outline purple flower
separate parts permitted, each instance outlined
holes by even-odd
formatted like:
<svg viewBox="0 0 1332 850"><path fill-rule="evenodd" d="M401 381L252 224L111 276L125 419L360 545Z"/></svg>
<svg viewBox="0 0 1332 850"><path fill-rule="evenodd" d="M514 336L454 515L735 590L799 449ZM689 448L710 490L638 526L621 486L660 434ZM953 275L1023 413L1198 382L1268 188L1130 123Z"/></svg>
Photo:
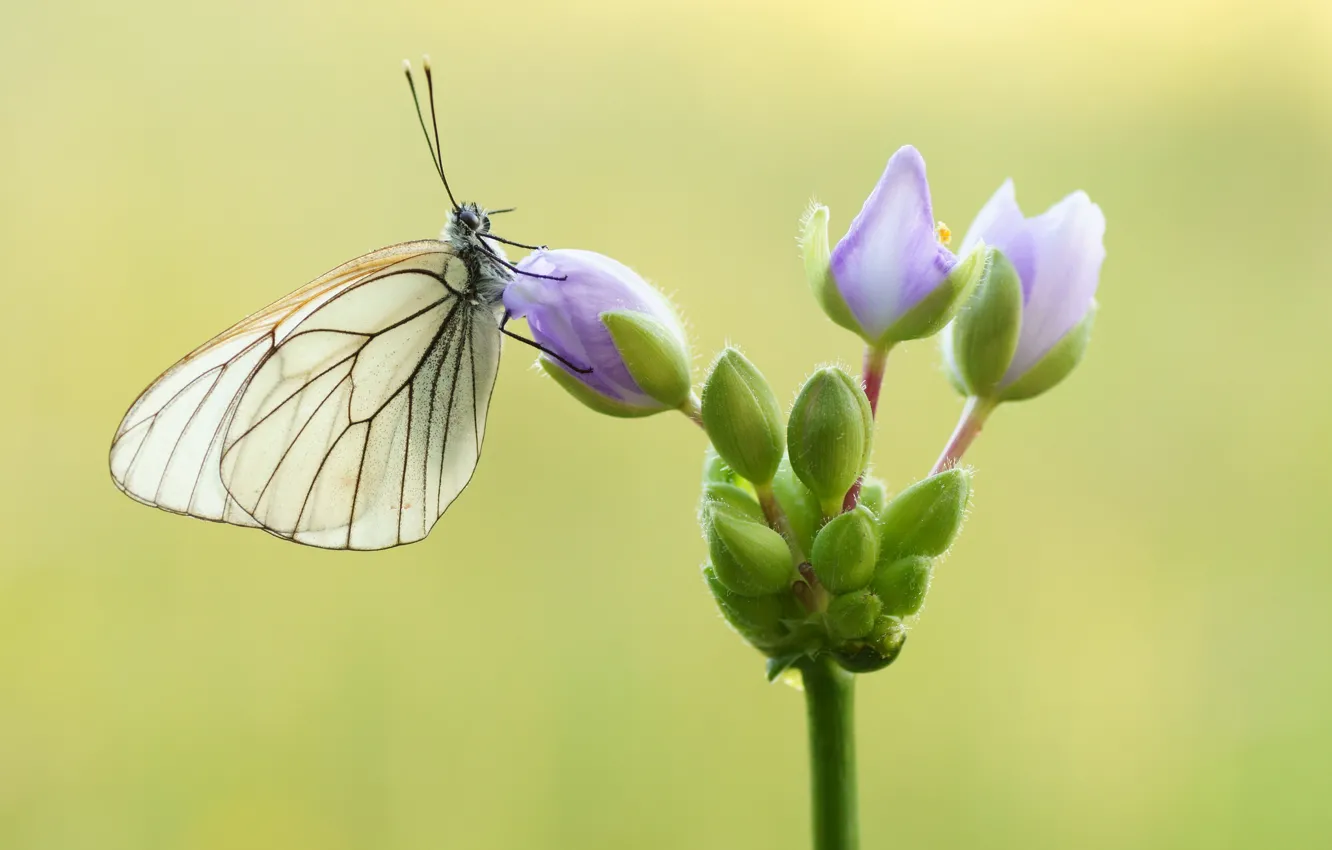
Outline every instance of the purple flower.
<svg viewBox="0 0 1332 850"><path fill-rule="evenodd" d="M1059 363L1050 363L1038 387L1015 387L1029 373L1035 378L1035 368L1077 329L1084 338L1088 319L1095 305L1094 299L1105 254L1104 239L1105 219L1101 210L1082 190L1072 193L1039 216L1025 218L1016 202L1014 186L1010 179L1001 186L975 218L963 242L964 252L982 242L1003 252L1016 271L1021 285L1022 302L1020 328L1015 352L998 386L1006 397L1028 397L1046 389L1069 372L1081 355L1085 339L1061 346ZM1054 382L1046 380L1060 372Z"/></svg>
<svg viewBox="0 0 1332 850"><path fill-rule="evenodd" d="M971 274L951 275L959 260L940 240L936 230L924 160L914 147L904 146L891 157L883 174L845 235L825 262L827 210L816 206L807 220L804 242L807 269L816 295L831 318L861 335L870 345L886 345L935 333L947 322L971 280Z"/></svg>
<svg viewBox="0 0 1332 850"><path fill-rule="evenodd" d="M689 396L690 374L687 338L667 299L626 265L603 255L586 250L560 249L532 253L518 264L520 272L566 278L557 280L518 274L504 292L504 305L513 318L525 318L536 342L549 352L540 357L542 367L577 398L600 412L622 416L641 416L679 407Z"/></svg>

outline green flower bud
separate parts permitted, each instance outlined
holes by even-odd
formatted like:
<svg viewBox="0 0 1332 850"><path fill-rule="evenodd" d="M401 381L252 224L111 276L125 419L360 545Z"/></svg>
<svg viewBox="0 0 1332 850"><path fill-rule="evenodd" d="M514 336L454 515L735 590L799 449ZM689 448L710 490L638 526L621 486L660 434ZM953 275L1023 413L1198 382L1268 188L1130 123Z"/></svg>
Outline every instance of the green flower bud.
<svg viewBox="0 0 1332 850"><path fill-rule="evenodd" d="M880 563L887 563L908 556L937 556L946 551L957 535L963 521L970 494L970 471L965 469L955 468L931 476L909 487L897 495L884 509L880 517Z"/></svg>
<svg viewBox="0 0 1332 850"><path fill-rule="evenodd" d="M1022 322L1023 295L1019 275L1007 257L999 249L987 248L979 283L942 338L945 365L951 380L964 395L985 397L993 394L1004 376L1016 353Z"/></svg>
<svg viewBox="0 0 1332 850"><path fill-rule="evenodd" d="M859 498L859 504L867 508L876 516L881 512L888 499L888 493L886 485L882 480L867 476L862 481Z"/></svg>
<svg viewBox="0 0 1332 850"><path fill-rule="evenodd" d="M932 575L932 564L929 558L922 556L909 556L880 566L874 576L870 588L883 603L883 613L897 617L906 617L916 614L923 605Z"/></svg>
<svg viewBox="0 0 1332 850"><path fill-rule="evenodd" d="M811 565L820 582L830 593L839 594L858 590L869 584L874 575L878 551L877 532L870 511L862 506L854 510L836 516L824 525L815 538L811 555Z"/></svg>
<svg viewBox="0 0 1332 850"><path fill-rule="evenodd" d="M791 465L796 474L818 498L825 513L831 515L840 511L842 499L867 465L871 450L873 421L867 398L859 383L839 368L825 367L815 372L800 391L793 407L787 431Z"/></svg>
<svg viewBox="0 0 1332 850"><path fill-rule="evenodd" d="M884 336L885 340L902 341L926 338L939 332L951 321L962 305L966 303L981 280L987 265L985 247L982 243L956 265L942 283L891 326Z"/></svg>
<svg viewBox="0 0 1332 850"><path fill-rule="evenodd" d="M766 525L713 504L708 512L705 523L712 563L718 579L732 592L745 596L762 596L788 590L794 575L789 548L781 536Z"/></svg>
<svg viewBox="0 0 1332 850"><path fill-rule="evenodd" d="M725 587L718 578L714 568L710 565L704 568L705 580L724 618L744 639L760 650L765 650L777 647L789 636L789 629L783 621L801 618L802 612L793 609L794 601L787 593L753 597L736 594Z"/></svg>
<svg viewBox="0 0 1332 850"><path fill-rule="evenodd" d="M669 407L678 407L688 399L691 389L691 366L689 353L684 346L679 332L650 315L637 310L610 310L600 314L601 321L607 329L630 375L645 394Z"/></svg>
<svg viewBox="0 0 1332 850"><path fill-rule="evenodd" d="M834 597L829 604L825 615L830 634L834 639L847 640L862 638L871 632L882 609L882 602L867 590L860 590L847 594Z"/></svg>
<svg viewBox="0 0 1332 850"><path fill-rule="evenodd" d="M783 458L773 482L773 489L779 503L787 517L793 533L802 552L810 552L816 533L823 518L823 514L818 499L813 494L795 474L790 465L789 460Z"/></svg>
<svg viewBox="0 0 1332 850"><path fill-rule="evenodd" d="M735 474L716 452L710 444L705 451L702 477L705 484L710 482L732 484L735 480Z"/></svg>
<svg viewBox="0 0 1332 850"><path fill-rule="evenodd" d="M900 619L894 616L884 613L877 618L870 633L865 640L870 643L880 643L896 633L904 631L904 627Z"/></svg>
<svg viewBox="0 0 1332 850"><path fill-rule="evenodd" d="M747 519L761 523L765 521L761 506L752 494L743 488L734 484L718 483L708 483L704 489L703 496L705 513L715 507L727 510Z"/></svg>
<svg viewBox="0 0 1332 850"><path fill-rule="evenodd" d="M1024 400L1043 393L1061 381L1080 363L1089 342L1097 305L1093 302L1085 317L1028 371L1011 384L1001 388L997 398L1003 401Z"/></svg>
<svg viewBox="0 0 1332 850"><path fill-rule="evenodd" d="M765 485L772 481L785 447L781 411L773 392L760 372L735 348L728 348L718 356L703 387L701 395L701 411L704 428L721 458L739 475L758 485Z"/></svg>
<svg viewBox="0 0 1332 850"><path fill-rule="evenodd" d="M892 663L900 654L906 638L906 629L898 619L882 614L876 620L870 633L859 647L833 653L834 657L843 668L855 673L867 673L882 669Z"/></svg>

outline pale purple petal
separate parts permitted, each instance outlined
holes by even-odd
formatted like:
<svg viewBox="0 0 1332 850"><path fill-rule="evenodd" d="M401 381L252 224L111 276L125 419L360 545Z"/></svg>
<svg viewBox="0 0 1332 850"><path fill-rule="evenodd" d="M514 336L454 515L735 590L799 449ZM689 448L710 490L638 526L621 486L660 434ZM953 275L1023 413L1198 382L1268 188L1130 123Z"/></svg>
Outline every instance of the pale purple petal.
<svg viewBox="0 0 1332 850"><path fill-rule="evenodd" d="M904 146L891 157L880 180L831 256L831 268L839 293L866 334L873 339L880 336L942 283L958 260L937 238L924 160L914 147Z"/></svg>
<svg viewBox="0 0 1332 850"><path fill-rule="evenodd" d="M582 374L566 369L578 380L604 396L635 407L653 408L662 406L642 391L629 373L600 315L606 311L626 309L646 313L678 330L673 312L663 297L632 270L617 261L591 251L564 249L533 253L517 265L521 271L562 277L566 280L548 280L519 273L504 292L504 306L514 318L525 318L536 342L582 368L592 368L592 373Z"/></svg>
<svg viewBox="0 0 1332 850"><path fill-rule="evenodd" d="M977 215L963 241L962 254L966 255L982 240L989 246L997 248L1005 254L1016 269L1023 284L1025 293L1031 279L1035 260L1034 246L1027 227L1028 223L1017 204L1013 180L1005 181Z"/></svg>
<svg viewBox="0 0 1332 850"><path fill-rule="evenodd" d="M1105 219L1100 207L1090 201L1085 192L1078 191L1070 195L1041 215L1027 221L1024 233L1031 250L1029 267L1025 270L1014 261L1023 282L1024 302L1021 331L1015 356L1002 382L1006 386L1021 377L1085 318L1092 305L1105 255L1104 241Z"/></svg>

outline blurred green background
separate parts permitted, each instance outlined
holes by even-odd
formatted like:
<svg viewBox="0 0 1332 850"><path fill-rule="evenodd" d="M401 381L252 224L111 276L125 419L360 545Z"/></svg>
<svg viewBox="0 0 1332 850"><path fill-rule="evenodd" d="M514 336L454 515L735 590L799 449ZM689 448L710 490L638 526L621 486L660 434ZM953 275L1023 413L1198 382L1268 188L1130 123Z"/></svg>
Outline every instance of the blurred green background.
<svg viewBox="0 0 1332 850"><path fill-rule="evenodd" d="M805 288L792 237L809 197L829 203L840 235L896 147L913 142L928 158L937 214L958 232L1006 176L1030 214L1083 187L1109 218L1096 338L1082 368L1053 394L999 411L968 458L978 469L974 514L898 664L860 682L862 801L867 848L1326 847L1331 833L1332 547L1328 539L1332 340L1332 9L1324 0L1093 2L564 3L67 2L7 1L0 37L0 369L5 387L0 505L0 848L803 848L807 842L805 735L800 695L763 682L760 659L723 626L697 575L705 551L693 519L702 436L677 415L626 423L592 415L531 369L530 352L508 346L477 478L425 543L379 554L333 554L146 509L117 493L104 466L109 441L125 408L158 371L232 321L363 250L436 233L446 209L412 116L398 61L430 51L442 76L446 165L461 195L520 211L504 221L510 237L612 253L670 291L690 321L700 369L726 340L739 342L787 399L816 362L859 362L857 341L820 316ZM899 488L927 471L960 409L927 342L892 355L876 452L877 470Z"/></svg>

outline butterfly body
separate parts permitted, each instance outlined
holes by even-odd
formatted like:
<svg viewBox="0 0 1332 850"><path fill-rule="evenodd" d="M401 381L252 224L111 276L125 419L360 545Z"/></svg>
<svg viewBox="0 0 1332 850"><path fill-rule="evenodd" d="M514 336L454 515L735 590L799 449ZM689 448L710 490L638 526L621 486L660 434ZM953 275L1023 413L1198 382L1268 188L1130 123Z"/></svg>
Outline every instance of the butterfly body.
<svg viewBox="0 0 1332 850"><path fill-rule="evenodd" d="M501 245L482 240L490 232L490 220L486 210L475 202L463 202L456 212L450 214L439 238L449 245L462 262L467 275L467 290L463 296L478 303L497 307L501 303L504 290L512 279L511 273L507 267L507 257Z"/></svg>

